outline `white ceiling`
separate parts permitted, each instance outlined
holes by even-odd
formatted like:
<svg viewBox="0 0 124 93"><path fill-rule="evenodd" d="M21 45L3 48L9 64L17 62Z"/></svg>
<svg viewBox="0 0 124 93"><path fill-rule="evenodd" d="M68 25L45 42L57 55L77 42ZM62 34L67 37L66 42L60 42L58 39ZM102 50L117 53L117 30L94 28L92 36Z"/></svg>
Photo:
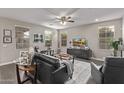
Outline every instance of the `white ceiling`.
<svg viewBox="0 0 124 93"><path fill-rule="evenodd" d="M96 19L100 20L98 21L97 22L110 20L120 18L124 15L124 8L79 8L81 9L75 8L0 8L0 16L3 17L9 18L31 23L45 26L50 27L56 29L62 29L76 26L80 25L93 23L97 21L94 20ZM72 18L75 22L73 23L68 23L64 26L59 23L60 22L55 21L55 20L57 16L71 16Z"/></svg>

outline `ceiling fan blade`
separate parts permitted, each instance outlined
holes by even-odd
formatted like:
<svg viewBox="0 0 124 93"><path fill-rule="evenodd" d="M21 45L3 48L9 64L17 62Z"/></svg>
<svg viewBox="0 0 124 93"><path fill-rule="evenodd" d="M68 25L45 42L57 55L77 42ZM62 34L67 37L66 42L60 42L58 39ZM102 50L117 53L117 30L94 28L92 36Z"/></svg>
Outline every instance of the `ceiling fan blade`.
<svg viewBox="0 0 124 93"><path fill-rule="evenodd" d="M61 20L61 18L56 18L56 20Z"/></svg>
<svg viewBox="0 0 124 93"><path fill-rule="evenodd" d="M50 24L58 23L62 22L59 20L52 20L54 21L49 21Z"/></svg>
<svg viewBox="0 0 124 93"><path fill-rule="evenodd" d="M72 23L76 21L70 20L66 21L68 22L72 22Z"/></svg>

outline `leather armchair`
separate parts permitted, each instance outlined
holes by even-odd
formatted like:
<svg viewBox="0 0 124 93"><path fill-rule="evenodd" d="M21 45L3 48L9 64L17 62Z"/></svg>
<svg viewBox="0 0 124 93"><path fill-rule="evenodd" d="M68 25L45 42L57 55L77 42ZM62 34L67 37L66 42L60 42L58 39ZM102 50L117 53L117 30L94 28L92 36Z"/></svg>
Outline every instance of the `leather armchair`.
<svg viewBox="0 0 124 93"><path fill-rule="evenodd" d="M112 84L124 84L124 58L116 57L106 57L105 62L106 63L102 64L104 65L98 68L92 61L91 64L91 74L96 83Z"/></svg>
<svg viewBox="0 0 124 93"><path fill-rule="evenodd" d="M66 82L69 78L69 76L67 72L67 67L63 64L60 65L59 60L56 58L55 57L43 54L35 54L33 60L34 58L35 63L36 61L38 65L37 66L37 76L38 80L45 84L62 84Z"/></svg>

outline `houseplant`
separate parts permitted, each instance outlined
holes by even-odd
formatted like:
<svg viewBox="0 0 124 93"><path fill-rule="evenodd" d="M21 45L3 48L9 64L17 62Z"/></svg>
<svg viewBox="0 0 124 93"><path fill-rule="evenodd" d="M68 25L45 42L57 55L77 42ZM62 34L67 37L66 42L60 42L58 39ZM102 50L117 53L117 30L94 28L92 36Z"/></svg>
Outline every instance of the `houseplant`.
<svg viewBox="0 0 124 93"><path fill-rule="evenodd" d="M114 56L117 56L118 47L120 43L119 39L118 41L113 41L112 40L111 45L114 50L113 51Z"/></svg>

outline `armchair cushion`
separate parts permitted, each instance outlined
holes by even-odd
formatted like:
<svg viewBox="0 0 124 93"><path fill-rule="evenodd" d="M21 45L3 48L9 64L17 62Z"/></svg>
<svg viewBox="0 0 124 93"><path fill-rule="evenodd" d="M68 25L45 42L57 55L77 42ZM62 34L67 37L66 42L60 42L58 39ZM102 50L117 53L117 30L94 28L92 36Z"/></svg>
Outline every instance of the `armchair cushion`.
<svg viewBox="0 0 124 93"><path fill-rule="evenodd" d="M105 66L103 66L104 79L104 83L107 84L124 84L124 58L116 57L106 57L105 62Z"/></svg>
<svg viewBox="0 0 124 93"><path fill-rule="evenodd" d="M118 57L106 57L105 59L105 63L99 68L98 69L98 65L97 67L92 61L91 64L91 74L96 83L112 84L124 84L124 58Z"/></svg>
<svg viewBox="0 0 124 93"><path fill-rule="evenodd" d="M60 67L59 59L56 58L51 56L40 54L36 55L33 57L37 60L35 61L38 62L37 71L37 76L38 80L42 82L42 83L49 84L55 84L59 83L59 84L63 83L68 80L69 76L67 73L67 68L64 64L63 66L61 65Z"/></svg>
<svg viewBox="0 0 124 93"><path fill-rule="evenodd" d="M60 66L60 64L59 59L53 56L43 54L41 55L43 59L44 58L49 64L51 64L57 68L61 67Z"/></svg>
<svg viewBox="0 0 124 93"><path fill-rule="evenodd" d="M52 65L56 68L59 68L60 67L60 63L58 58L51 56L43 54L37 53L36 55L35 53L35 57L34 55L35 59L39 59L46 62L47 63Z"/></svg>
<svg viewBox="0 0 124 93"><path fill-rule="evenodd" d="M123 67L124 67L124 58L118 57L106 57L105 61L105 65L110 66Z"/></svg>

